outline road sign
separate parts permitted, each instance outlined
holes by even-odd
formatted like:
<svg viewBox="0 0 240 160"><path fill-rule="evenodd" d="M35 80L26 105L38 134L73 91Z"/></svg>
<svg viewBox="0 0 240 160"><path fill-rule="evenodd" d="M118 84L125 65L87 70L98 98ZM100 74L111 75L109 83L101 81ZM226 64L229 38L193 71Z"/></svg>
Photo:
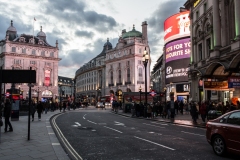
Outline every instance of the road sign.
<svg viewBox="0 0 240 160"><path fill-rule="evenodd" d="M149 93L149 94L154 97L157 93L153 90Z"/></svg>
<svg viewBox="0 0 240 160"><path fill-rule="evenodd" d="M1 70L0 73L0 78L2 83L36 83L36 71L34 70Z"/></svg>

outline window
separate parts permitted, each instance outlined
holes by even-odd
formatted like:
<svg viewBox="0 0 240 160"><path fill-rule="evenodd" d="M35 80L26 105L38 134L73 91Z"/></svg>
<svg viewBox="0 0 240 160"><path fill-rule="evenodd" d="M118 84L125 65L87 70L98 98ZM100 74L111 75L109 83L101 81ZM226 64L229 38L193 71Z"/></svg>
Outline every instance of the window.
<svg viewBox="0 0 240 160"><path fill-rule="evenodd" d="M139 53L141 53L141 48L139 48Z"/></svg>
<svg viewBox="0 0 240 160"><path fill-rule="evenodd" d="M50 57L54 57L54 53L52 51L50 54Z"/></svg>
<svg viewBox="0 0 240 160"><path fill-rule="evenodd" d="M227 122L230 124L239 125L240 125L240 112L234 112L236 113L232 113L229 117Z"/></svg>
<svg viewBox="0 0 240 160"><path fill-rule="evenodd" d="M41 54L41 56L45 56L45 51L42 51Z"/></svg>
<svg viewBox="0 0 240 160"><path fill-rule="evenodd" d="M36 61L30 61L30 64L35 65L36 65Z"/></svg>
<svg viewBox="0 0 240 160"><path fill-rule="evenodd" d="M118 64L119 68L121 68L121 63Z"/></svg>
<svg viewBox="0 0 240 160"><path fill-rule="evenodd" d="M196 19L200 18L199 17L199 12L197 10L196 15Z"/></svg>
<svg viewBox="0 0 240 160"><path fill-rule="evenodd" d="M220 119L220 123L226 123L229 116L228 114L227 116L225 116Z"/></svg>
<svg viewBox="0 0 240 160"><path fill-rule="evenodd" d="M121 83L121 70L119 70L119 78L118 76L119 80L119 83Z"/></svg>
<svg viewBox="0 0 240 160"><path fill-rule="evenodd" d="M14 60L14 64L21 64L21 60Z"/></svg>
<svg viewBox="0 0 240 160"><path fill-rule="evenodd" d="M111 71L110 75L110 79L112 85L113 83L113 71Z"/></svg>
<svg viewBox="0 0 240 160"><path fill-rule="evenodd" d="M130 68L128 68L127 71L127 82L130 82Z"/></svg>
<svg viewBox="0 0 240 160"><path fill-rule="evenodd" d="M199 60L202 60L203 56L202 58L202 44L199 44L198 47Z"/></svg>
<svg viewBox="0 0 240 160"><path fill-rule="evenodd" d="M138 60L138 64L140 64L141 66L142 61L140 60Z"/></svg>
<svg viewBox="0 0 240 160"><path fill-rule="evenodd" d="M209 37L206 41L206 42L207 56L209 57L210 56L211 44L211 39Z"/></svg>
<svg viewBox="0 0 240 160"><path fill-rule="evenodd" d="M208 11L207 10L207 3L204 3L204 12Z"/></svg>
<svg viewBox="0 0 240 160"><path fill-rule="evenodd" d="M22 51L22 53L26 53L26 48L23 48Z"/></svg>
<svg viewBox="0 0 240 160"><path fill-rule="evenodd" d="M129 54L131 54L131 48L129 51Z"/></svg>
<svg viewBox="0 0 240 160"><path fill-rule="evenodd" d="M142 72L142 68L139 68L138 71L138 73L139 71L138 76L141 81L143 76Z"/></svg>
<svg viewBox="0 0 240 160"><path fill-rule="evenodd" d="M16 47L12 47L12 52L16 52Z"/></svg>
<svg viewBox="0 0 240 160"><path fill-rule="evenodd" d="M35 55L36 54L36 50L32 50L32 54Z"/></svg>
<svg viewBox="0 0 240 160"><path fill-rule="evenodd" d="M130 61L127 61L127 66L131 65L130 64Z"/></svg>

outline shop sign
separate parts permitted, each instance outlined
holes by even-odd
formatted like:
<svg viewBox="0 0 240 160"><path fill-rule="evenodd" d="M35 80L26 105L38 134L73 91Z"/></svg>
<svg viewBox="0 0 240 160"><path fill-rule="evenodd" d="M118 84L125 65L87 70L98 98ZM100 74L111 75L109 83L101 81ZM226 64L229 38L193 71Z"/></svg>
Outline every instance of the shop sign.
<svg viewBox="0 0 240 160"><path fill-rule="evenodd" d="M194 3L194 7L196 7L199 3L201 0L196 0Z"/></svg>
<svg viewBox="0 0 240 160"><path fill-rule="evenodd" d="M204 88L215 88L218 89L216 88L227 89L228 87L228 82L224 81L204 81Z"/></svg>
<svg viewBox="0 0 240 160"><path fill-rule="evenodd" d="M240 88L240 77L229 77L228 80L228 87L231 88Z"/></svg>
<svg viewBox="0 0 240 160"><path fill-rule="evenodd" d="M187 12L176 13L178 14L173 15L165 20L164 25L164 32L165 32L164 36L164 40L165 44L172 40L182 38L188 36L190 36L190 26L189 11L185 11Z"/></svg>

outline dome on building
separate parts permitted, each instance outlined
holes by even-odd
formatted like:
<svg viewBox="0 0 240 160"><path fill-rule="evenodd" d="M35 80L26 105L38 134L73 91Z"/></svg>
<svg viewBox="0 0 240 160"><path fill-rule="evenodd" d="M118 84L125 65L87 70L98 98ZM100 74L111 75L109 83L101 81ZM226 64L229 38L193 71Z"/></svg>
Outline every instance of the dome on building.
<svg viewBox="0 0 240 160"><path fill-rule="evenodd" d="M136 30L135 31L135 27L133 24L133 28L132 31L127 32L123 34L122 38L136 37L142 37L142 33Z"/></svg>
<svg viewBox="0 0 240 160"><path fill-rule="evenodd" d="M11 24L9 28L8 27L7 31L17 32L16 28L13 26L13 21L11 19Z"/></svg>
<svg viewBox="0 0 240 160"><path fill-rule="evenodd" d="M104 48L112 49L112 45L109 41L109 39L106 40L108 41L104 44Z"/></svg>
<svg viewBox="0 0 240 160"><path fill-rule="evenodd" d="M38 31L37 37L46 37L46 35L42 30L42 25L39 33Z"/></svg>

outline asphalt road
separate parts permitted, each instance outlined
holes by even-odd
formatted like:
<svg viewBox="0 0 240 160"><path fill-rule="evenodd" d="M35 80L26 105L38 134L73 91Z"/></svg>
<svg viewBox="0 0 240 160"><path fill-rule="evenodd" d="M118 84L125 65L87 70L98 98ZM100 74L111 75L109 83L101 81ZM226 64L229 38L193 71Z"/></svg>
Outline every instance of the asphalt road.
<svg viewBox="0 0 240 160"><path fill-rule="evenodd" d="M106 110L91 108L78 110L60 115L54 119L59 132L62 133L61 139L65 142L66 150L70 150L76 156L72 156L73 159L81 159L94 160L99 159L108 160L113 159L120 160L145 160L168 159L174 160L177 159L181 160L186 159L192 160L199 159L217 160L224 159L237 159L236 156L219 157L215 155L211 147L206 140L205 135L205 129L186 126L182 126L158 122L147 119L142 119L130 118L114 114L110 110Z"/></svg>

